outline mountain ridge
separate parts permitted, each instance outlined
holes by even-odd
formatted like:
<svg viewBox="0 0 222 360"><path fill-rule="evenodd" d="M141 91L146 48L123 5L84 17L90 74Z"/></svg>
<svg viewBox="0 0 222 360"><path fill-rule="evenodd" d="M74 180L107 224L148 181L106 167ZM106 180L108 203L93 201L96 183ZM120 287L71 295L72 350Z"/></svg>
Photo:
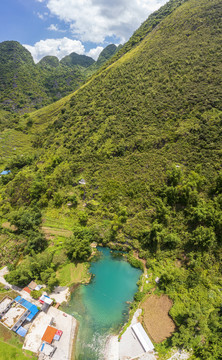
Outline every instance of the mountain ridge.
<svg viewBox="0 0 222 360"><path fill-rule="evenodd" d="M45 57L35 64L31 54L27 49L18 42L14 41L5 41L0 44L0 71L1 75L0 96L0 103L3 109L16 112L20 111L29 111L46 105L70 93L80 86L80 84L85 82L87 78L101 66L108 59L100 57L99 64L89 57L72 53L59 61L58 57L50 56ZM114 44L115 50L118 49Z"/></svg>

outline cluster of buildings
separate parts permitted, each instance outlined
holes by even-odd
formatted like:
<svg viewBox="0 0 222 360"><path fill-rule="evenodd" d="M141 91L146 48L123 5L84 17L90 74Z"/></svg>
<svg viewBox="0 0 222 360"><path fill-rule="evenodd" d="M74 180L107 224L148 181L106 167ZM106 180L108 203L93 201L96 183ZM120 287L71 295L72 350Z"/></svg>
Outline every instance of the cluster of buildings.
<svg viewBox="0 0 222 360"><path fill-rule="evenodd" d="M9 296L5 296L0 303L0 322L9 329L24 337L28 331L29 325L39 311L38 307L20 296L18 296L14 299L10 298Z"/></svg>
<svg viewBox="0 0 222 360"><path fill-rule="evenodd" d="M42 289L44 287L41 285L37 285L37 283L33 281L31 281L24 289L23 287L23 291L26 291L29 295L32 291L36 290L34 291L38 291Z"/></svg>
<svg viewBox="0 0 222 360"><path fill-rule="evenodd" d="M27 341L31 345L29 350L39 354L41 359L47 359L52 358L57 348L56 343L57 345L65 329L61 330L55 326L54 318L49 314L47 314L50 307L53 303L53 301L48 295L41 295L37 302L30 297L30 292L34 290L39 290L43 287L32 281L27 287L22 290L18 296L14 299L7 295L0 301L0 323L10 330L25 338L25 344ZM52 307L53 315L57 315L57 312L63 313ZM30 298L30 302L23 297ZM35 332L37 330L37 337L35 333Z"/></svg>

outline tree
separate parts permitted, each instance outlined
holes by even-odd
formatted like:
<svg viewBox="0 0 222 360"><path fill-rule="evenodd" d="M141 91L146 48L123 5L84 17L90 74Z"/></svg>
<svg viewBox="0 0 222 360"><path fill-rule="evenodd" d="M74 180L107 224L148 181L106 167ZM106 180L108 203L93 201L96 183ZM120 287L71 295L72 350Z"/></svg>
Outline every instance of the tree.
<svg viewBox="0 0 222 360"><path fill-rule="evenodd" d="M180 243L180 239L178 235L175 233L171 233L164 236L163 237L163 242L166 246L168 248L174 248Z"/></svg>
<svg viewBox="0 0 222 360"><path fill-rule="evenodd" d="M37 174L36 178L33 180L29 189L30 197L33 200L39 200L42 194L45 192L46 188L46 184L41 175Z"/></svg>
<svg viewBox="0 0 222 360"><path fill-rule="evenodd" d="M174 187L179 184L180 181L182 177L182 172L180 167L173 166L172 169L167 171L167 183L170 187L172 185Z"/></svg>
<svg viewBox="0 0 222 360"><path fill-rule="evenodd" d="M31 291L30 295L35 299L39 299L39 298L42 294L44 289L39 289L41 290L35 290Z"/></svg>
<svg viewBox="0 0 222 360"><path fill-rule="evenodd" d="M68 257L72 260L80 260L84 261L88 259L91 254L91 248L90 244L93 240L93 233L90 229L83 227L77 227L79 226L75 227L73 232L73 236L67 240L65 246L66 246L66 250Z"/></svg>
<svg viewBox="0 0 222 360"><path fill-rule="evenodd" d="M57 286L59 282L57 278L56 277L55 273L53 274L52 274L48 281L47 285L50 292L52 292L55 286Z"/></svg>
<svg viewBox="0 0 222 360"><path fill-rule="evenodd" d="M37 208L21 208L17 211L15 211L10 214L9 219L11 223L11 224L16 226L19 232L24 232L24 230L36 230L37 227L41 224L42 218L40 210Z"/></svg>
<svg viewBox="0 0 222 360"><path fill-rule="evenodd" d="M45 237L42 233L38 232L31 231L27 231L26 233L25 231L25 236L29 237L28 238L28 242L26 248L26 250L29 254L32 250L33 251L36 253L38 253L44 250L47 244L47 242Z"/></svg>
<svg viewBox="0 0 222 360"><path fill-rule="evenodd" d="M80 211L78 215L79 219L79 223L83 226L86 226L88 219L88 214L85 212L81 211L81 213Z"/></svg>
<svg viewBox="0 0 222 360"><path fill-rule="evenodd" d="M204 250L210 249L214 247L216 243L216 238L215 233L212 227L207 228L207 227L202 226L198 226L193 232L193 233L190 240L191 244L192 244L196 247L201 249Z"/></svg>
<svg viewBox="0 0 222 360"><path fill-rule="evenodd" d="M217 177L216 180L216 188L215 186L216 193L220 193L218 194L222 193L222 170Z"/></svg>

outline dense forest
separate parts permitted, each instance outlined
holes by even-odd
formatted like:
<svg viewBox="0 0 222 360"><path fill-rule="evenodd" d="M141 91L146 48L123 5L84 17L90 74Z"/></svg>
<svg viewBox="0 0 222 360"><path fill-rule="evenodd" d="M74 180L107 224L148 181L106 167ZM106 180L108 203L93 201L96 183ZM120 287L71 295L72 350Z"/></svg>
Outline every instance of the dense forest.
<svg viewBox="0 0 222 360"><path fill-rule="evenodd" d="M6 134L11 140L23 135L24 142L14 156L9 156L6 150L1 159L1 167L11 172L1 177L0 210L2 227L0 236L2 253L0 260L0 265L8 264L10 271L6 279L13 284L23 286L33 279L44 282L50 290L59 283L58 272L65 263L87 261L91 254L91 243L95 241L115 249L128 251L132 264L135 252L145 261L148 271L160 279L158 284L150 283L134 296L138 304L154 286L156 294L165 293L174 301L170 313L177 327L173 335L157 347L161 353L173 346L189 350L193 359L205 360L222 358L221 278L222 200L221 126L222 122L221 65L221 22L222 4L220 0L171 0L158 11L151 15L122 48L76 92L59 101L37 111L17 117L12 122L13 131ZM73 231L71 236L62 235L52 238L48 237L44 228L51 226L60 223L60 229ZM3 114L2 135L6 133L7 121ZM134 260L134 265L141 264Z"/></svg>

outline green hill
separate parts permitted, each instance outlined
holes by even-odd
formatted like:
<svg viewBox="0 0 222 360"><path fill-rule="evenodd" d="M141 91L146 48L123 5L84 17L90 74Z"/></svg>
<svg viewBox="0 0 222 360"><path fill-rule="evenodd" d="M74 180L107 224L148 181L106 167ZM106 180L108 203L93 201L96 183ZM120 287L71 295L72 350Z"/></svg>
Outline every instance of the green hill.
<svg viewBox="0 0 222 360"><path fill-rule="evenodd" d="M76 65L82 66L82 67L86 68L93 64L95 62L91 57L84 55L79 55L74 52L69 55L65 57L61 60L61 64L63 64L67 66L72 67Z"/></svg>
<svg viewBox="0 0 222 360"><path fill-rule="evenodd" d="M117 46L113 44L108 45L102 52L101 52L97 61L97 65L101 65L100 66L105 62L111 58L117 51Z"/></svg>
<svg viewBox="0 0 222 360"><path fill-rule="evenodd" d="M221 103L221 92L219 79L220 69L219 57L220 53L219 38L219 12L216 6L207 7L201 3L191 6L189 1L177 9L152 32L134 49L125 55L118 61L97 75L87 84L76 92L73 97L63 101L64 107L57 117L49 117L50 136L41 136L48 143L64 148L80 161L82 158L88 165L88 160L93 158L95 162L111 161L115 163L126 157L150 155L152 160L146 172L155 174L154 169L159 166L164 167L162 160L154 164L152 159L162 156L171 158L171 162L189 162L189 167L194 167L199 160L205 165L210 162L212 170L219 159L219 153L216 148L219 143L219 133L211 134L212 123L203 119L210 117L214 121L220 117ZM212 154L208 148L208 141L215 149L214 153L215 159L212 163ZM208 138L202 137L203 127L208 134ZM192 21L187 20L189 13L193 16ZM200 15L196 14L198 10L202 11ZM48 107L43 112L47 115Z"/></svg>
<svg viewBox="0 0 222 360"><path fill-rule="evenodd" d="M39 67L44 68L57 68L59 65L59 59L55 56L46 56L40 60L38 64Z"/></svg>
<svg viewBox="0 0 222 360"><path fill-rule="evenodd" d="M114 51L104 50L106 55L100 58L98 63L88 56L73 53L65 57L60 61L54 56L47 56L40 60L38 64L35 64L31 55L28 50L16 41L5 41L0 44L0 105L3 110L15 112L25 112L40 108L67 95L76 89L92 74L112 56Z"/></svg>
<svg viewBox="0 0 222 360"><path fill-rule="evenodd" d="M222 100L220 79L221 75L221 20L222 4L220 0L190 0L184 1L172 0L147 20L108 64L73 94L26 117L21 118L19 125L31 138L33 152L27 156L11 158L6 167L11 170L10 174L2 178L1 201L2 218L6 218L27 236L22 227L26 224L31 224L32 231L40 222L40 211L43 217L45 226L60 225L64 230L74 230L72 240L66 240L61 236L53 240L49 249L42 249L36 235L26 240L29 245L23 245L27 252L30 247L40 254L30 256L15 269L16 261L8 279L16 284L30 276L42 277L33 266L43 257L49 285L55 280L49 269L55 269L68 255L74 260L85 259L90 250L88 245L92 239L114 248L129 250L129 261L138 264L132 257L135 251L145 260L150 278L149 283L144 282L142 292L138 292L135 297L137 304L151 291L168 294L175 304L169 312L177 327L177 331L156 349L163 355L172 345L192 351L193 359L220 359L222 351L221 336L221 260L222 196L221 142ZM51 257L49 262L46 258L48 253ZM153 281L157 276L160 282ZM26 127L31 120L32 126Z"/></svg>
<svg viewBox="0 0 222 360"><path fill-rule="evenodd" d="M96 71L94 70L97 70L105 64L107 64L108 60L111 58L121 49L122 45L117 46L113 44L111 44L104 48L103 50L100 54L97 61L93 64L89 68L92 73Z"/></svg>
<svg viewBox="0 0 222 360"><path fill-rule="evenodd" d="M6 110L18 111L26 107L31 107L33 108L47 104L47 100L42 86L37 80L39 75L31 55L28 50L23 47L22 45L15 41L6 41L1 43L0 44L0 75L1 79L0 84L0 105Z"/></svg>

